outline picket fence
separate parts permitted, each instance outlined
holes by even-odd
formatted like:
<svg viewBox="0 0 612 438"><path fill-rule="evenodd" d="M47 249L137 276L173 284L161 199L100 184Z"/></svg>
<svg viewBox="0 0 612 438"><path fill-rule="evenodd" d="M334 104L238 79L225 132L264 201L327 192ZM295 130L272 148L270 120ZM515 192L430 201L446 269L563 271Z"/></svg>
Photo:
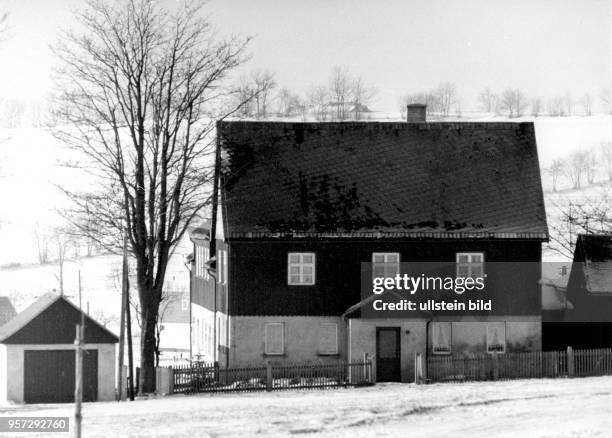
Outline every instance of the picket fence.
<svg viewBox="0 0 612 438"><path fill-rule="evenodd" d="M350 362L340 362L329 364L284 364L280 365L269 363L262 366L248 367L222 367L216 364L204 363L193 363L189 365L171 367L167 370L171 376L171 393L227 392L232 391L269 391L289 389L317 389L356 386L365 386L373 384L372 367L372 361Z"/></svg>
<svg viewBox="0 0 612 438"><path fill-rule="evenodd" d="M570 346L567 351L533 352L498 354L475 355L462 357L446 356L431 356L426 359L426 370L423 369L423 358L417 354L415 361L416 381L425 383L520 379L525 378L585 377L592 376L612 375L612 349L599 349L573 350Z"/></svg>

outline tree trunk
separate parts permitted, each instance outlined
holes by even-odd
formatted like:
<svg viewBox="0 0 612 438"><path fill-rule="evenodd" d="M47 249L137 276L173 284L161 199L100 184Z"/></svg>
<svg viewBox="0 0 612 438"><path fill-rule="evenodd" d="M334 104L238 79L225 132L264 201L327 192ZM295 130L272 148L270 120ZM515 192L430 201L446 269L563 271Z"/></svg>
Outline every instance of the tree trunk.
<svg viewBox="0 0 612 438"><path fill-rule="evenodd" d="M139 382L140 394L154 393L156 380L155 375L156 332L157 313L159 309L159 305L155 299L156 291L151 290L146 296L149 298L148 303L141 303L141 320L142 322L141 333L140 377Z"/></svg>

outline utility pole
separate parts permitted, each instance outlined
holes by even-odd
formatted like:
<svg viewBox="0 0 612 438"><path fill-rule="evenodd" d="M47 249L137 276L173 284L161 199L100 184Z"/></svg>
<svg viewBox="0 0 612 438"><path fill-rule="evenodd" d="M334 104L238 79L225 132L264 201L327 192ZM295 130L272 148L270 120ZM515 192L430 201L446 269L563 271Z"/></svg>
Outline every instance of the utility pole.
<svg viewBox="0 0 612 438"><path fill-rule="evenodd" d="M75 341L76 349L75 374L75 438L81 438L82 414L81 415L82 406L83 384L83 361L82 363L83 355L84 331L84 324L82 323L76 326L76 337Z"/></svg>
<svg viewBox="0 0 612 438"><path fill-rule="evenodd" d="M129 266L127 260L127 250L124 246L125 259L124 272L124 287L126 291L126 316L128 351L128 369L129 367L128 379L129 397L130 401L134 401L133 357L132 335L131 330L131 313L129 295L130 297L129 280L129 272L128 270Z"/></svg>
<svg viewBox="0 0 612 438"><path fill-rule="evenodd" d="M124 230L123 248L124 246L123 256L122 279L122 294L120 320L120 327L118 361L118 371L116 381L116 400L120 402L122 394L122 387L123 381L122 377L124 361L125 326L126 312L127 304L126 276L127 255L125 249L127 236Z"/></svg>

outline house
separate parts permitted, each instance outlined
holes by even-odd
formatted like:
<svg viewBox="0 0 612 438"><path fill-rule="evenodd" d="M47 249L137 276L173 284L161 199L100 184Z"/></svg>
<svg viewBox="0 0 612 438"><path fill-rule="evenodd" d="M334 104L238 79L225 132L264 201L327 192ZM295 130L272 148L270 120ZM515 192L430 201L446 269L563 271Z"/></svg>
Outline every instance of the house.
<svg viewBox="0 0 612 438"><path fill-rule="evenodd" d="M267 360L282 362L334 362L339 360L360 361L367 355L375 360L378 380L411 380L415 353L448 354L539 350L541 346L541 246L548 236L533 123L426 122L424 105L409 105L407 122L292 123L224 121L217 124L218 143L217 166L213 213L214 221L191 234L196 248L192 295L192 339L206 351L207 358L231 366L259 364ZM497 285L503 314L445 318L434 312L376 318L364 311L373 301L363 294L363 263L390 275L401 272L404 262L447 263L454 269L483 274L486 263L506 263L512 277ZM516 268L525 263L527 271Z"/></svg>
<svg viewBox="0 0 612 438"><path fill-rule="evenodd" d="M167 267L159 313L159 339L160 363L175 362L179 360L188 360L190 347L190 327L189 302L190 276L186 259L192 251L192 244L188 237L183 237L179 242L170 257Z"/></svg>
<svg viewBox="0 0 612 438"><path fill-rule="evenodd" d="M22 403L58 403L74 401L75 382L75 344L76 326L81 320L81 311L63 296L47 293L6 324L0 328L0 400ZM117 337L85 314L85 342L83 360L83 401L94 401L113 400L115 389L115 345L118 341Z"/></svg>
<svg viewBox="0 0 612 438"><path fill-rule="evenodd" d="M572 265L566 287L566 294L569 305L554 314L544 315L543 328L544 348L550 350L564 349L568 346L578 349L601 348L612 348L612 235L579 234L577 238Z"/></svg>

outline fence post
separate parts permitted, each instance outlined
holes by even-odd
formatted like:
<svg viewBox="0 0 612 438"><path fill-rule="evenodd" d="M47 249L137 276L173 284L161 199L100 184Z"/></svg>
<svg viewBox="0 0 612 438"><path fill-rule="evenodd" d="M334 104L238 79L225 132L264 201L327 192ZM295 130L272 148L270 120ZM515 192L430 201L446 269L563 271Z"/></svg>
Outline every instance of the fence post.
<svg viewBox="0 0 612 438"><path fill-rule="evenodd" d="M214 371L214 381L215 383L219 383L220 382L219 373L219 362L217 361L215 361L213 365Z"/></svg>
<svg viewBox="0 0 612 438"><path fill-rule="evenodd" d="M415 352L414 375L414 379L416 384L421 384L423 380L423 375L422 356L420 352Z"/></svg>
<svg viewBox="0 0 612 438"><path fill-rule="evenodd" d="M273 380L272 369L272 365L270 361L266 361L266 391L270 392L272 390Z"/></svg>
<svg viewBox="0 0 612 438"><path fill-rule="evenodd" d="M574 359L574 355L573 350L571 346L567 346L567 363L568 377L574 377L575 371L574 364L575 366Z"/></svg>
<svg viewBox="0 0 612 438"><path fill-rule="evenodd" d="M499 360L498 355L495 351L493 354L493 380L498 380L499 376Z"/></svg>

